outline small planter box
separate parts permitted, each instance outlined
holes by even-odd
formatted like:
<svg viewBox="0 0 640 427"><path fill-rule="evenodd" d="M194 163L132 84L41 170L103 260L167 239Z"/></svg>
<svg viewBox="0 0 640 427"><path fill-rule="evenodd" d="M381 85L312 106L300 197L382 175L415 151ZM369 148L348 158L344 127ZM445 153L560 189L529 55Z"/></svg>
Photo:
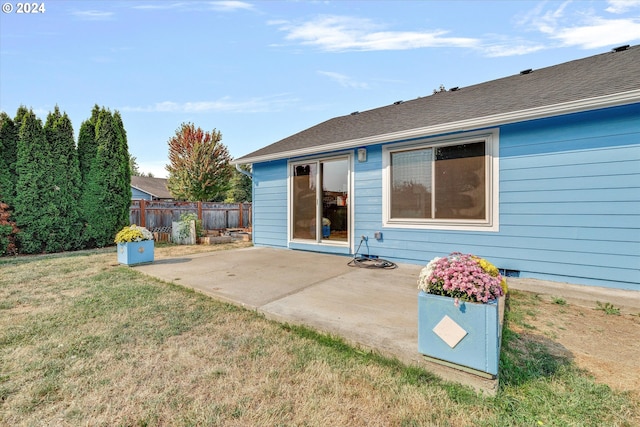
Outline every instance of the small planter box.
<svg viewBox="0 0 640 427"><path fill-rule="evenodd" d="M458 308L453 304L455 299L426 293L421 291L418 296L418 351L433 361L459 368L489 378L497 378L501 341L501 324L499 304L497 300L486 304L478 303L460 302Z"/></svg>
<svg viewBox="0 0 640 427"><path fill-rule="evenodd" d="M145 240L147 241L135 242L119 243L117 246L117 259L119 264L132 265L150 263L154 261L154 240Z"/></svg>

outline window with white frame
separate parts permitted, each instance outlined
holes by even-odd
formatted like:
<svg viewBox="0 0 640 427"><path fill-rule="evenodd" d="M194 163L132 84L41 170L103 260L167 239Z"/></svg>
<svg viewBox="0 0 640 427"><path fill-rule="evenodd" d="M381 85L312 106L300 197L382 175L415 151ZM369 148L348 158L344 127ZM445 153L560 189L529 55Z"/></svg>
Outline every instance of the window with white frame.
<svg viewBox="0 0 640 427"><path fill-rule="evenodd" d="M497 227L497 160L493 154L497 152L497 132L458 139L436 139L408 145L398 145L387 147L385 153L384 219L386 225L403 226L421 226L436 228L453 228L467 227L483 229Z"/></svg>

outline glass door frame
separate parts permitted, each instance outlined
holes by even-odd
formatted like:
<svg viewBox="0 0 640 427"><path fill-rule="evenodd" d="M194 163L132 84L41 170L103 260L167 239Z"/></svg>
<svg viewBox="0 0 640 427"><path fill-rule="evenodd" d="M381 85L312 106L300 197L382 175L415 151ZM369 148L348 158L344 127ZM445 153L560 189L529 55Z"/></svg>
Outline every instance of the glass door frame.
<svg viewBox="0 0 640 427"><path fill-rule="evenodd" d="M353 224L353 174L354 166L352 153L348 152L327 156L306 158L293 160L289 160L287 166L288 181L287 192L288 239L289 243L316 245L335 246L350 248L352 244ZM323 195L324 191L321 185L317 184L322 182L321 163L342 160L346 161L347 166L346 186L346 197L339 203L343 203L347 210L345 221L347 231L346 236L346 240L336 240L323 237L322 223L317 218L323 218ZM314 237L308 238L294 237L296 224L294 223L295 211L295 198L294 194L295 188L295 176L294 171L297 166L315 165L315 174L314 178L315 183L315 230Z"/></svg>

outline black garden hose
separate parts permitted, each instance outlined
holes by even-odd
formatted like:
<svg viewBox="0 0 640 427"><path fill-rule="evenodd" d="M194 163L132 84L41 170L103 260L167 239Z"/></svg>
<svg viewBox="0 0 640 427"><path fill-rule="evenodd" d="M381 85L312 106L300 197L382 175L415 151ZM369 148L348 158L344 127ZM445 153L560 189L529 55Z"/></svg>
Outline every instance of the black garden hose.
<svg viewBox="0 0 640 427"><path fill-rule="evenodd" d="M390 261L380 258L368 255L357 256L363 241L367 242L367 240L364 236L361 240L357 250L356 251L354 257L347 265L354 267L367 268L374 268L393 269L398 268L396 264ZM366 242L367 250L369 245Z"/></svg>

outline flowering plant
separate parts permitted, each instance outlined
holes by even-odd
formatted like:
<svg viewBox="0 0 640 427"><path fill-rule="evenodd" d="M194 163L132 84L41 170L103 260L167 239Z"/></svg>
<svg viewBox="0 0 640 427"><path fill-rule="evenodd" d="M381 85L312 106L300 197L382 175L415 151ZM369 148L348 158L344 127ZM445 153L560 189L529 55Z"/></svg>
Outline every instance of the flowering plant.
<svg viewBox="0 0 640 427"><path fill-rule="evenodd" d="M147 240L153 240L153 234L147 229L134 224L130 226L126 226L120 231L116 234L114 242L116 243L137 242Z"/></svg>
<svg viewBox="0 0 640 427"><path fill-rule="evenodd" d="M446 257L441 258L437 257L432 260L422 269L418 281L418 288L427 293L455 298L456 302L460 300L464 301L485 303L507 294L506 281L499 273L498 269L486 260L473 255L455 252Z"/></svg>

